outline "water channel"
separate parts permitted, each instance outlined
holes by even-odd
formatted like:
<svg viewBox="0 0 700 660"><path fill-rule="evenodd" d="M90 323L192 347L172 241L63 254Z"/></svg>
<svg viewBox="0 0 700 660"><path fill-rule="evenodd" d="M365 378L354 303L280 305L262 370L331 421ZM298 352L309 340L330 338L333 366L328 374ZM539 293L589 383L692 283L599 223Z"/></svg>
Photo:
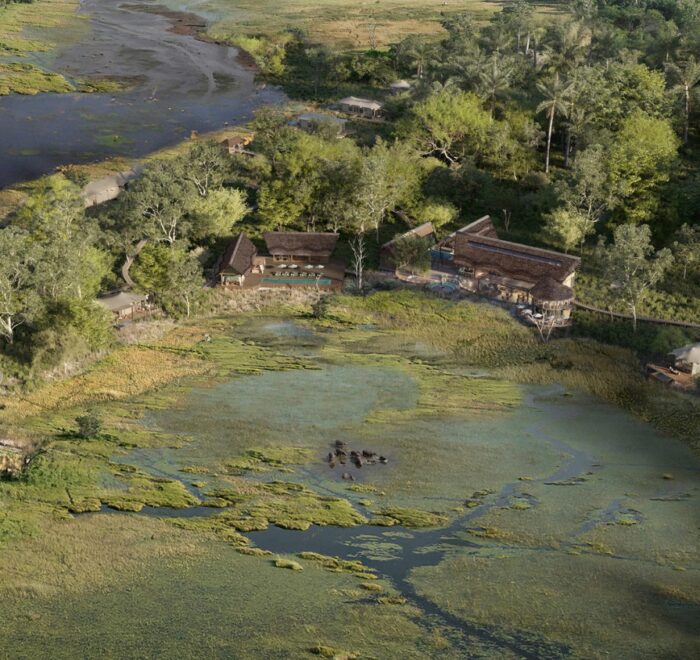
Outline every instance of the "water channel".
<svg viewBox="0 0 700 660"><path fill-rule="evenodd" d="M129 91L114 94L98 93L38 94L34 96L11 95L0 98L0 187L41 176L64 164L94 162L116 156L137 157L186 138L193 130L202 132L215 130L250 119L255 108L265 104L282 102L286 96L277 89L256 83L254 71L242 60L236 48L202 41L191 35L174 32L171 18L151 13L153 6L107 0L83 0L80 11L90 16L91 29L84 41L60 51L49 67L69 79L111 77L130 81Z"/></svg>

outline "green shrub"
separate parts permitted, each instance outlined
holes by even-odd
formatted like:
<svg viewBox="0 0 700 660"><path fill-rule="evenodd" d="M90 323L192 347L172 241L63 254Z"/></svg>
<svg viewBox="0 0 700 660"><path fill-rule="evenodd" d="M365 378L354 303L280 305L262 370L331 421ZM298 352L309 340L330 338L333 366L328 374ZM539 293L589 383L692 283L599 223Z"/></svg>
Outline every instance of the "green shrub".
<svg viewBox="0 0 700 660"><path fill-rule="evenodd" d="M93 439L99 436L102 430L102 424L100 419L94 412L90 411L84 415L76 417L75 420L78 426L77 434L80 438L87 439Z"/></svg>

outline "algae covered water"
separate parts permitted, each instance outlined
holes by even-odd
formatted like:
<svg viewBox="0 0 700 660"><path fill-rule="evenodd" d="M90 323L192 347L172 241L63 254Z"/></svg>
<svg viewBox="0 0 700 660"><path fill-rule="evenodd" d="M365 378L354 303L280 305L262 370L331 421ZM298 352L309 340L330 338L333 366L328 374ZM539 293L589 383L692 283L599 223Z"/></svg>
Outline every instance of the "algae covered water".
<svg viewBox="0 0 700 660"><path fill-rule="evenodd" d="M66 650L80 646L88 656L141 657L435 657L694 657L698 651L698 461L684 445L663 436L635 418L584 393L556 385L523 387L459 365L449 355L366 325L341 332L283 319L259 319L238 324L203 349L228 367L215 374L182 383L170 397L142 400L136 428L152 439L113 457L117 476L105 477L104 487L116 488L127 469L140 471L166 488L182 485L188 499L168 508L152 505L131 513L105 510L76 517L67 531L95 578L61 593L39 569L33 582L16 593L2 640L35 656L70 657ZM348 454L364 450L387 457L387 463L353 464ZM107 543L116 580L102 577L99 555ZM327 458L339 444L348 450L347 461Z"/></svg>

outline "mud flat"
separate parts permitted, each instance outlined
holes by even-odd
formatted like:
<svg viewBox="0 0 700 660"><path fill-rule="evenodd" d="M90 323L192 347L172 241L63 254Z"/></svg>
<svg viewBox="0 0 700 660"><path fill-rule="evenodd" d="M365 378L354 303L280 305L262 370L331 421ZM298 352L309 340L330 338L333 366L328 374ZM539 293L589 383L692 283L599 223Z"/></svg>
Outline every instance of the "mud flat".
<svg viewBox="0 0 700 660"><path fill-rule="evenodd" d="M238 49L203 39L199 30L204 21L193 15L169 11L161 7L116 3L105 0L84 0L80 10L90 17L91 30L87 38L58 54L51 68L68 79L116 79L131 86L130 91L117 93L12 95L0 98L0 117L3 127L0 137L0 187L44 175L62 164L92 162L119 155L137 157L186 138L192 130L210 131L248 120L257 106L282 102L285 97L279 90L258 86L249 61Z"/></svg>

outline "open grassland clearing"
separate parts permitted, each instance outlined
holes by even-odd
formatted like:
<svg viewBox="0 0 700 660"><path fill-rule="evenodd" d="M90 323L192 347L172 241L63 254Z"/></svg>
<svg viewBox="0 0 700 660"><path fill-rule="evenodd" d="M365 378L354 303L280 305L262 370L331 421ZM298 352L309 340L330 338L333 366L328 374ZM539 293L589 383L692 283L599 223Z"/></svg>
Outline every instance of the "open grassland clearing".
<svg viewBox="0 0 700 660"><path fill-rule="evenodd" d="M464 0L456 4L435 0L382 0L378 2L348 3L341 0L286 0L282 3L241 1L233 7L225 0L197 0L186 3L194 12L200 11L217 18L209 29L212 38L229 39L244 35L251 37L258 35L268 38L277 36L290 28L304 31L310 40L340 50L368 49L374 44L383 48L413 34L437 35L443 32L439 22L449 15L467 11L473 14L476 19L485 21L500 9L504 3L485 0ZM547 3L536 3L539 12L555 11L556 7Z"/></svg>

